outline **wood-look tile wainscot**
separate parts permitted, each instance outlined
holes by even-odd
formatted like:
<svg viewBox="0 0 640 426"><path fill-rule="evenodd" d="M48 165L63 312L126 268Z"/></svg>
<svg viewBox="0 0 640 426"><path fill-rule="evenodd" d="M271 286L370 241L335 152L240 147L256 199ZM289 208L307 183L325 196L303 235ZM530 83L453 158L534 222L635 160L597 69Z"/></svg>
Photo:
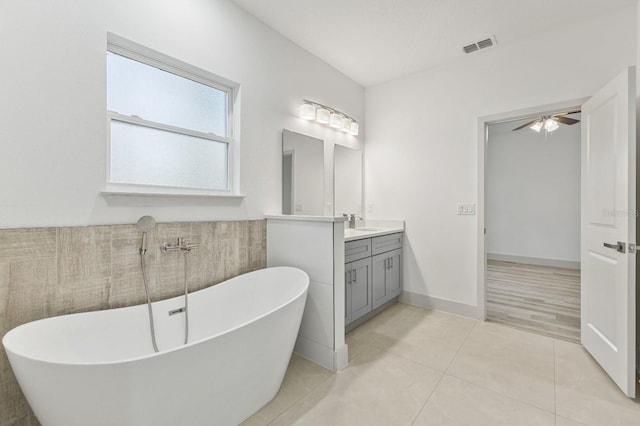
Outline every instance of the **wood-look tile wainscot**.
<svg viewBox="0 0 640 426"><path fill-rule="evenodd" d="M579 270L489 260L487 267L487 320L501 323L536 333L577 343L580 343L580 274Z"/></svg>
<svg viewBox="0 0 640 426"><path fill-rule="evenodd" d="M16 326L34 320L63 314L115 308L140 304L146 301L140 267L139 249L142 235L135 224L83 227L12 229L0 229L0 337ZM174 243L178 237L183 237L199 246L186 257L190 291L201 289L241 274L266 267L266 222L262 220L251 221L240 221L161 223L148 234L146 253L153 301L180 295L183 290L184 256L178 253L161 253L159 247L164 242ZM0 344L0 425L39 425L20 390L9 364L5 351Z"/></svg>

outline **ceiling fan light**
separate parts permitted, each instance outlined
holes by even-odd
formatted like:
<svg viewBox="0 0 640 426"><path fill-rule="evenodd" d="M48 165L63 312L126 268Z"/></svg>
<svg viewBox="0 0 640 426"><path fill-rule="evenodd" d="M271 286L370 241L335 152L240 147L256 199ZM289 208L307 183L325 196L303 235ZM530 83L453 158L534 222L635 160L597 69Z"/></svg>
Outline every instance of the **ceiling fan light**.
<svg viewBox="0 0 640 426"><path fill-rule="evenodd" d="M540 132L543 126L543 122L542 120L538 120L530 126L530 130L531 129L537 132Z"/></svg>
<svg viewBox="0 0 640 426"><path fill-rule="evenodd" d="M323 108L319 108L316 112L316 121L323 124L328 124L330 120L330 116L331 112L327 109Z"/></svg>
<svg viewBox="0 0 640 426"><path fill-rule="evenodd" d="M559 128L559 126L557 122L551 118L547 118L544 123L544 127L547 132L552 132L557 129Z"/></svg>
<svg viewBox="0 0 640 426"><path fill-rule="evenodd" d="M304 119L310 120L314 120L316 117L316 110L314 105L306 103L305 103L301 105L300 110L300 116Z"/></svg>

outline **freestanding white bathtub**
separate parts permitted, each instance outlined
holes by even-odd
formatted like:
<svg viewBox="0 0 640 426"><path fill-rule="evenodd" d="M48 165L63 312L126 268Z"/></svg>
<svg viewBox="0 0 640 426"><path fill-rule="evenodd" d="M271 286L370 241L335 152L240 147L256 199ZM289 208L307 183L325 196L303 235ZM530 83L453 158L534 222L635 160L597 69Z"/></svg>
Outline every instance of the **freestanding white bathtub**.
<svg viewBox="0 0 640 426"><path fill-rule="evenodd" d="M189 343L184 345L184 313L168 316L169 311L185 306L183 296L153 303L157 341L160 352L154 354L150 339L147 305L53 317L21 325L4 335L3 343L20 386L42 426L141 425L237 425L271 400L279 390L293 349L305 304L309 281L306 272L291 267L275 267L249 273L189 295Z"/></svg>

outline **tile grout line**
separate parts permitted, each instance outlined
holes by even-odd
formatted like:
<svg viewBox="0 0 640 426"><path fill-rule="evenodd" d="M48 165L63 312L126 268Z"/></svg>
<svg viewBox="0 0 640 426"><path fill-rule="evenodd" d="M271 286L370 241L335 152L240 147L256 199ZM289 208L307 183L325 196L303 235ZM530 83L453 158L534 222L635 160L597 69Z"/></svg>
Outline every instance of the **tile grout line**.
<svg viewBox="0 0 640 426"><path fill-rule="evenodd" d="M488 388L483 385L469 381L464 378L455 375L449 374L444 374L448 376L464 382L471 385L481 388L486 391L494 394L508 399L517 403L522 404L547 413L552 414L555 418L556 413L547 409L537 406L525 401L515 398L511 396L495 390Z"/></svg>
<svg viewBox="0 0 640 426"><path fill-rule="evenodd" d="M411 423L412 426L413 426L426 406L428 402L433 395L436 391L441 382L445 375L444 371L443 373L442 371L441 375L436 384L432 390L427 397L424 403L420 409L415 416Z"/></svg>
<svg viewBox="0 0 640 426"><path fill-rule="evenodd" d="M482 321L476 321L478 322L474 322L473 327L471 327L462 341L460 345L451 359L451 360L445 369L444 368L443 374L447 374L446 373L451 366L458 355L462 348L473 331L481 322Z"/></svg>
<svg viewBox="0 0 640 426"><path fill-rule="evenodd" d="M271 420L267 424L267 426L273 424L276 420L284 415L287 411L293 407L298 403L311 394L321 385L339 373L331 371L331 374L324 379L320 381L317 385L311 388L308 392L301 396L289 405L279 413ZM269 403L274 400L272 399ZM308 359L302 357L306 360Z"/></svg>
<svg viewBox="0 0 640 426"><path fill-rule="evenodd" d="M441 382L445 376L447 371L450 367L453 362L464 345L464 344L469 337L471 333L475 328L479 322L474 322L473 327L470 328L459 346L451 360L445 369L441 372L441 376L431 392L430 392L423 405L414 418L411 424L413 426L420 415L423 411L430 399L436 391Z"/></svg>
<svg viewBox="0 0 640 426"><path fill-rule="evenodd" d="M554 407L553 412L521 400L491 389L473 382L469 381L464 378L451 374L446 373L448 370L471 333L482 321L477 321L468 333L460 347L452 359L449 365L443 374L443 378L446 375L462 381L469 384L479 387L495 394L501 396L505 397L511 400L537 409L554 415L554 425L556 416L555 399L555 339L551 338L554 357L553 356L554 366Z"/></svg>

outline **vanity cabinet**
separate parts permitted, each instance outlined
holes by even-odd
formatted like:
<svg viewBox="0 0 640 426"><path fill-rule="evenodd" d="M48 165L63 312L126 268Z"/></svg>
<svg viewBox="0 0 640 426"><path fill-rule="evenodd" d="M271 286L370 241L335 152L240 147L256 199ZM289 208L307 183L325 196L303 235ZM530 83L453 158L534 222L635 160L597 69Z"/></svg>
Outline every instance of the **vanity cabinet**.
<svg viewBox="0 0 640 426"><path fill-rule="evenodd" d="M374 256L372 259L373 277L372 282L372 297L373 295L372 309L375 309L396 297L400 295L401 291L401 268L402 256L401 249L397 249L392 251Z"/></svg>
<svg viewBox="0 0 640 426"><path fill-rule="evenodd" d="M386 235L349 241L345 243L345 324L349 330L377 313L376 309L385 309L384 305L392 301L400 295L402 288L402 232Z"/></svg>
<svg viewBox="0 0 640 426"><path fill-rule="evenodd" d="M373 299L372 294L372 282L371 278L372 272L372 259L368 257L346 264L345 265L345 324L351 323L371 311Z"/></svg>

